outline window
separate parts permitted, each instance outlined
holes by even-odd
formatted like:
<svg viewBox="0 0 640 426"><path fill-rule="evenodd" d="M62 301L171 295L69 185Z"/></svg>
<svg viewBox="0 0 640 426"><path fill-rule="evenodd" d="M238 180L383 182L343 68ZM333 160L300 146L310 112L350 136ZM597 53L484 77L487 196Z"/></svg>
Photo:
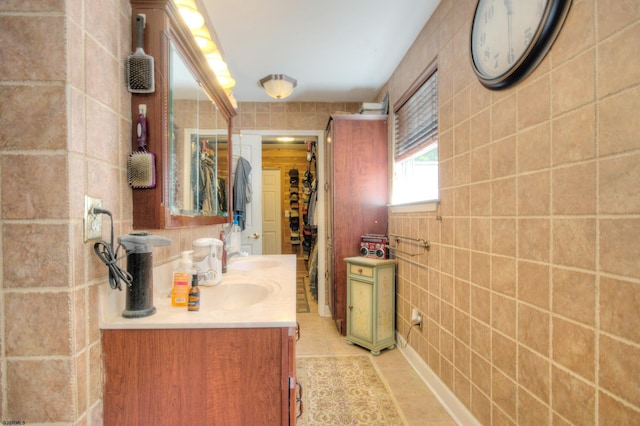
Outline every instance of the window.
<svg viewBox="0 0 640 426"><path fill-rule="evenodd" d="M394 138L395 142L392 199L392 205L408 204L438 200L439 196L438 173L438 93L437 68L433 63L396 104L394 108Z"/></svg>

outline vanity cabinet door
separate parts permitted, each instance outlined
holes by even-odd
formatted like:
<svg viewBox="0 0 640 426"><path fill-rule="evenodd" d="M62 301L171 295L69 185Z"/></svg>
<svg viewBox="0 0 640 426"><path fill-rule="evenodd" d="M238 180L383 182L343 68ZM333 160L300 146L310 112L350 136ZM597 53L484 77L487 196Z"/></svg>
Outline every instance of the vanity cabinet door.
<svg viewBox="0 0 640 426"><path fill-rule="evenodd" d="M302 412L302 403L300 402L302 395L301 385L297 382L295 353L296 334L300 331L292 329L289 329L288 342L288 351L289 355L288 360L288 368L289 373L288 378L289 392L288 397L289 425L296 425L296 420ZM298 392L299 387L300 391Z"/></svg>
<svg viewBox="0 0 640 426"><path fill-rule="evenodd" d="M163 424L206 425L295 425L295 416L290 420L290 388L292 344L289 336L294 333L288 328L242 328L238 329L155 329L103 330L102 339L105 377L103 397L105 425L159 425Z"/></svg>

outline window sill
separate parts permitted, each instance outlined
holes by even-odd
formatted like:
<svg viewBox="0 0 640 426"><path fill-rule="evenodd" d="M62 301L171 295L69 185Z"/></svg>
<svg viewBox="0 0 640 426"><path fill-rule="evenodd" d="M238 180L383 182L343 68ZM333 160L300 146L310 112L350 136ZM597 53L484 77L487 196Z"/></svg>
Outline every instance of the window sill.
<svg viewBox="0 0 640 426"><path fill-rule="evenodd" d="M406 204L388 205L391 213L404 213L427 212L432 212L436 211L439 204L439 200L431 200L433 201L428 201Z"/></svg>

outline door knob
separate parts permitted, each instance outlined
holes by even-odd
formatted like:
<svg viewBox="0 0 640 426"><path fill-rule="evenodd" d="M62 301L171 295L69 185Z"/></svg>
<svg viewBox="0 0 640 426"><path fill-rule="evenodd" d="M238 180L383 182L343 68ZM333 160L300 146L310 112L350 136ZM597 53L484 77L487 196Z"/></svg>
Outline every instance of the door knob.
<svg viewBox="0 0 640 426"><path fill-rule="evenodd" d="M247 238L258 239L260 238L260 234L258 233L254 233Z"/></svg>

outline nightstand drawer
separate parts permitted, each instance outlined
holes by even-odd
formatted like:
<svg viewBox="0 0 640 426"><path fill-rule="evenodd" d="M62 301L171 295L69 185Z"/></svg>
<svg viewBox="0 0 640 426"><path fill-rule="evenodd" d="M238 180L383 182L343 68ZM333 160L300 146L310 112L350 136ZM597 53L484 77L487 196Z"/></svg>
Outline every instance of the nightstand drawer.
<svg viewBox="0 0 640 426"><path fill-rule="evenodd" d="M374 269L373 268L355 264L349 264L350 271L349 272L353 275L357 275L366 277L373 278L374 273Z"/></svg>

